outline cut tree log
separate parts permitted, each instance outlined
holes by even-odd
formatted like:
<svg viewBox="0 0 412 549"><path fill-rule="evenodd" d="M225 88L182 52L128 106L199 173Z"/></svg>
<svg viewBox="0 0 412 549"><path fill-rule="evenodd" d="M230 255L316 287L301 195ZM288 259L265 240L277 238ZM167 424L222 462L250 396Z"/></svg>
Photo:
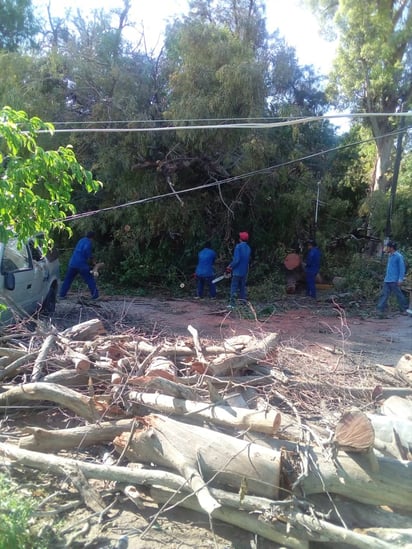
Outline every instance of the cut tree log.
<svg viewBox="0 0 412 549"><path fill-rule="evenodd" d="M177 491L188 490L187 483L183 477L166 471L140 468L132 469L125 467L101 465L55 456L51 454L41 454L36 452L20 449L10 444L0 443L0 455L16 463L19 468L26 466L63 477L67 475L67 471L76 468L82 472L86 479L95 479L123 483L130 485L155 486ZM218 508L213 512L216 518L252 532L257 532L267 539L278 542L289 542L285 545L298 549L308 549L308 544L289 535L287 531L287 526L284 522L276 521L272 524L266 523L260 520L253 511L257 508L262 510L274 505L280 505L283 509L283 502L278 502L251 497L246 494L242 501L238 494L225 493L224 491L210 488L210 492L216 501L221 500L232 506L234 511L241 506L246 510L230 513L231 509L226 507ZM202 510L201 506L197 504L197 510Z"/></svg>
<svg viewBox="0 0 412 549"><path fill-rule="evenodd" d="M155 463L163 467L171 467L187 478L187 469L192 476L194 470L206 482L214 486L222 486L226 489L240 490L243 482L248 484L247 493L255 495L278 499L281 461L281 452L269 449L214 431L193 425L189 425L163 416L152 414L144 418L146 425L145 429L137 429L130 441L128 433L115 438L114 443L118 453L124 453L132 461L147 463Z"/></svg>
<svg viewBox="0 0 412 549"><path fill-rule="evenodd" d="M92 368L84 372L78 372L73 369L61 369L55 372L46 375L42 380L42 382L53 383L68 387L73 386L78 388L87 386L90 380L96 384L103 383L110 383L112 375L117 370L100 368Z"/></svg>
<svg viewBox="0 0 412 549"><path fill-rule="evenodd" d="M412 461L402 461L384 457L377 457L378 470L373 470L367 455L357 454L348 454L342 451L338 452L335 459L326 459L321 453L312 448L307 450L309 463L307 474L298 479L294 486L294 492L298 495L303 493L307 495L326 492L326 493L337 494L350 498L356 501L373 505L384 505L406 511L412 511L412 499L410 495L412 491Z"/></svg>
<svg viewBox="0 0 412 549"><path fill-rule="evenodd" d="M44 363L48 354L50 350L53 346L56 340L56 335L52 334L45 339L38 355L35 361L31 377L31 381L34 382L39 381L43 374Z"/></svg>
<svg viewBox="0 0 412 549"><path fill-rule="evenodd" d="M363 533L371 537L374 536L375 540L380 540L387 543L390 548L396 547L400 547L404 549L412 549L412 529L400 528L398 529L382 528L376 527L378 528L371 528L359 530Z"/></svg>
<svg viewBox="0 0 412 549"><path fill-rule="evenodd" d="M350 529L359 528L377 527L394 528L412 528L412 516L393 511L387 508L360 503L350 499L335 495L332 499L330 494L315 494L308 498L310 504L322 515L326 517L332 522Z"/></svg>
<svg viewBox="0 0 412 549"><path fill-rule="evenodd" d="M403 381L409 385L412 385L412 354L404 354L399 360L395 368L395 372L398 377Z"/></svg>
<svg viewBox="0 0 412 549"><path fill-rule="evenodd" d="M31 361L36 359L38 355L38 351L35 352L27 353L24 355L17 358L7 366L0 372L0 381L11 377L28 365Z"/></svg>
<svg viewBox="0 0 412 549"><path fill-rule="evenodd" d="M230 353L216 357L210 361L207 366L207 375L220 376L228 374L233 375L237 372L265 358L269 352L277 346L279 339L279 335L276 333L271 333L260 340L252 339L248 346L238 354Z"/></svg>
<svg viewBox="0 0 412 549"><path fill-rule="evenodd" d="M373 448L375 435L371 420L362 412L358 410L344 412L335 428L334 442L340 449L352 452L358 452L365 453L369 451Z"/></svg>
<svg viewBox="0 0 412 549"><path fill-rule="evenodd" d="M92 319L73 326L63 331L60 335L63 340L66 339L79 341L83 341L92 340L98 335L105 334L106 331L101 320L97 319Z"/></svg>
<svg viewBox="0 0 412 549"><path fill-rule="evenodd" d="M408 512L412 512L412 499L410 495L412 491L412 461L401 461L396 459L376 456L377 470L372 469L368 456L356 453L348 454L343 451L338 451L335 457L325 455L325 450L310 446L297 444L283 440L274 439L264 434L248 432L245 437L260 445L279 450L283 445L288 455L295 456L297 451L302 458L303 472L296 481L287 473L293 492L298 498L303 493L306 497L324 493L346 497L357 502L373 505L386 506ZM296 457L292 460L296 463Z"/></svg>
<svg viewBox="0 0 412 549"><path fill-rule="evenodd" d="M299 512L294 514L295 505L293 501L281 502L256 498L246 495L243 500L237 495L210 488L211 494L222 506L214 511L213 517L257 534L276 543L282 543L285 547L308 548L307 539L324 541L333 539L343 541L351 543L356 547L365 548L386 548L394 546L374 538L375 545L371 545L371 538L358 532L352 532L343 528L338 528L325 521ZM187 490L183 477L168 472L152 469L131 469L124 467L100 465L19 449L13 445L0 443L0 455L16 463L19 467L26 466L62 476L66 476L68 471L75 469L80 470L86 479L94 478L104 480L121 482L131 485L139 485L165 487L175 491ZM190 508L200 511L200 507L193 498L182 498L183 494L176 494L174 498L179 498L179 504L184 505L183 500L190 501ZM155 490L151 490L152 497L159 502L166 502L165 496ZM380 532L381 538L386 539L390 532L383 527ZM168 491L168 506L174 502L169 497L174 495ZM257 516L252 510L261 510ZM401 534L406 534L404 529ZM369 533L375 534L374 530Z"/></svg>
<svg viewBox="0 0 412 549"><path fill-rule="evenodd" d="M66 387L51 383L37 382L17 386L10 389L0 395L0 406L9 406L26 400L37 401L52 401L70 410L80 417L93 422L97 421L104 415L110 413L110 406L102 399L88 397L78 392Z"/></svg>
<svg viewBox="0 0 412 549"><path fill-rule="evenodd" d="M292 507L288 509L277 509L275 504L272 509L272 521L270 515L270 511L258 519L242 511L227 507L222 507L215 512L213 517L250 531L264 538L286 547L302 549L309 546L309 541L328 543L340 543L361 549L392 549L394 545L378 539L372 535L364 535L333 524L314 515L310 516L301 512L293 511ZM152 487L149 494L157 503L167 503L169 507L176 505L200 512L202 511L193 497L188 498L181 494L175 494L157 487Z"/></svg>
<svg viewBox="0 0 412 549"><path fill-rule="evenodd" d="M412 421L395 416L386 416L374 414L367 414L373 426L375 433L375 439L374 446L385 455L389 455L398 459L411 459L412 455Z"/></svg>
<svg viewBox="0 0 412 549"><path fill-rule="evenodd" d="M187 387L181 383L168 380L161 377L150 377L140 376L137 381L134 377L127 379L127 385L139 385L145 389L145 392L154 392L174 397L180 399L197 400L197 393L189 387Z"/></svg>
<svg viewBox="0 0 412 549"><path fill-rule="evenodd" d="M262 520L254 514L228 507L220 507L213 513L213 519L217 519L242 529L248 531L282 546L294 549L309 549L309 542L298 538L288 531L288 525L282 521L275 521L271 524ZM150 495L153 500L159 503L163 504L167 503L168 507L177 505L186 509L203 512L202 508L193 496L189 497L182 494L174 494L170 491L166 491L158 487L150 487Z"/></svg>
<svg viewBox="0 0 412 549"><path fill-rule="evenodd" d="M18 447L24 449L40 452L57 452L61 450L78 449L82 449L100 443L108 443L112 441L114 437L126 431L130 431L136 420L134 419L126 419L110 422L101 422L94 424L66 429L47 430L39 427L26 427L24 432L29 434L20 437Z"/></svg>
<svg viewBox="0 0 412 549"><path fill-rule="evenodd" d="M133 402L143 405L160 412L175 414L183 416L190 416L199 420L199 418L217 425L239 429L257 431L273 435L279 430L281 422L281 414L274 410L253 410L242 408L237 408L221 404L214 404L202 402L196 402L188 400L182 400L161 394L145 393L131 391L128 398Z"/></svg>
<svg viewBox="0 0 412 549"><path fill-rule="evenodd" d="M391 396L384 401L381 407L381 411L384 415L389 416L396 416L400 419L404 419L412 421L412 401L398 396Z"/></svg>

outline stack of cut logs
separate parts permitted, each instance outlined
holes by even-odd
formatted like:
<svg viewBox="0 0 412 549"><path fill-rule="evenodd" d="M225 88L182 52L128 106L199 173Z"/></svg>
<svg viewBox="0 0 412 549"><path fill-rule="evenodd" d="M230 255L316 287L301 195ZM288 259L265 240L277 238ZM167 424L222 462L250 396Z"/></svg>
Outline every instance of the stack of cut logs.
<svg viewBox="0 0 412 549"><path fill-rule="evenodd" d="M103 513L105 506L99 493L89 479L116 481L131 493L142 486L156 503L168 502L205 513L210 517L242 528L283 547L345 547L376 548L412 547L412 356L405 354L393 370L393 383L387 386L362 387L362 404L343 410L335 424L306 419L287 396L290 383L308 387L308 381L293 380L278 367L273 357L279 350L278 334L233 337L220 343L202 343L194 326L188 326L190 336L179 341L151 340L133 332L117 335L107 335L100 320L91 320L61 332L32 335L27 347L15 335L0 351L0 406L6 419L11 412L16 425L16 407L30 401L32 409L48 400L77 426L65 429L27 428L17 437L0 443L0 455L8 467L27 467L65 476L72 470L72 481L84 499L84 505ZM117 454L117 464L63 457L58 452L76 449L77 455L88 447L109 444ZM128 468L129 463L139 463L140 467ZM84 481L77 482L80 471ZM33 339L39 342L33 351Z"/></svg>

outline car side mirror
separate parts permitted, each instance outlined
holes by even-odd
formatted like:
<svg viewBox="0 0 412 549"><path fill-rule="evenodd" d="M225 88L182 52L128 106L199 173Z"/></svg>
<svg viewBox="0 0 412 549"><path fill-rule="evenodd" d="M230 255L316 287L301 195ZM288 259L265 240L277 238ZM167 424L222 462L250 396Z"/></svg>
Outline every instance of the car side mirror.
<svg viewBox="0 0 412 549"><path fill-rule="evenodd" d="M4 285L6 289L11 291L15 289L15 277L14 273L10 272L4 274Z"/></svg>

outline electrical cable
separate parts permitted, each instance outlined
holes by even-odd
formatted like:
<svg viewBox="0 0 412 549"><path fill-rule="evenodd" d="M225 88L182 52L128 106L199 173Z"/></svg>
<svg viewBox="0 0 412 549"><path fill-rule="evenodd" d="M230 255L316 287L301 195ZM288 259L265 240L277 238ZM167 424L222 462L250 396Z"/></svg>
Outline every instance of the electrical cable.
<svg viewBox="0 0 412 549"><path fill-rule="evenodd" d="M56 128L51 132L48 130L38 130L38 134L47 133L110 133L159 132L184 130L225 129L269 129L287 126L291 126L313 122L323 122L326 120L337 118L394 117L412 117L412 112L393 113L343 113L327 114L320 116L298 117L282 117L282 120L277 122L250 122L230 123L224 122L217 124L205 124L187 125L192 120L181 120L185 125L176 125L179 120L171 120L167 121L161 120L118 121L93 122L93 124L116 124L120 123L129 124L140 124L173 122L174 125L161 127L157 126L153 127L147 127L103 128L99 127L83 128ZM192 121L210 120L214 122L219 119L193 119ZM62 122L57 122L54 124L67 124ZM269 120L257 118L252 120ZM250 120L252 119L238 119L241 120ZM228 119L220 119L223 121Z"/></svg>
<svg viewBox="0 0 412 549"><path fill-rule="evenodd" d="M278 169L289 165L307 160L315 157L351 147L374 141L376 141L375 137L354 142L324 150L302 157L250 172L221 180L181 190L175 190L171 192L144 198L117 205L86 212L74 214L65 218L65 221L73 221L79 219L96 215L101 213L156 201L166 198L175 197L179 195L210 188L217 187L245 179L256 175L269 174ZM408 127L401 130L396 130L378 137L382 138L394 136L411 128Z"/></svg>

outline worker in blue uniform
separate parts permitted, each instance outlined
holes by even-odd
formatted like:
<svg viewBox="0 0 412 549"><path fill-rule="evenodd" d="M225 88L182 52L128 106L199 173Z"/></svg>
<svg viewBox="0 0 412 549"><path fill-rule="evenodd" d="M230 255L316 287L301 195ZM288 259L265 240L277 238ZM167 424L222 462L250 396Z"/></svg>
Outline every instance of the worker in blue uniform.
<svg viewBox="0 0 412 549"><path fill-rule="evenodd" d="M249 237L248 232L244 231L239 233L239 242L236 246L234 252L233 259L226 269L226 272L231 273L232 278L231 283L230 303L229 306L231 309L234 305L238 294L239 299L245 302L247 300L246 289L247 280L249 268L249 264L251 255L251 249L248 243Z"/></svg>
<svg viewBox="0 0 412 549"><path fill-rule="evenodd" d="M308 253L306 259L305 271L306 279L306 295L315 299L316 299L316 277L320 269L321 253L319 249L315 240L310 239L307 241Z"/></svg>
<svg viewBox="0 0 412 549"><path fill-rule="evenodd" d="M216 258L216 252L212 249L210 241L206 242L204 247L198 254L198 263L195 271L197 290L197 298L203 298L205 286L207 287L211 298L216 298L216 285L212 283L214 276L214 265Z"/></svg>
<svg viewBox="0 0 412 549"><path fill-rule="evenodd" d="M99 295L95 279L91 271L93 261L92 242L95 236L95 232L91 231L78 241L71 257L66 275L60 290L60 299L64 299L66 296L70 288L73 281L77 275L80 275L89 288L93 300L98 299Z"/></svg>

